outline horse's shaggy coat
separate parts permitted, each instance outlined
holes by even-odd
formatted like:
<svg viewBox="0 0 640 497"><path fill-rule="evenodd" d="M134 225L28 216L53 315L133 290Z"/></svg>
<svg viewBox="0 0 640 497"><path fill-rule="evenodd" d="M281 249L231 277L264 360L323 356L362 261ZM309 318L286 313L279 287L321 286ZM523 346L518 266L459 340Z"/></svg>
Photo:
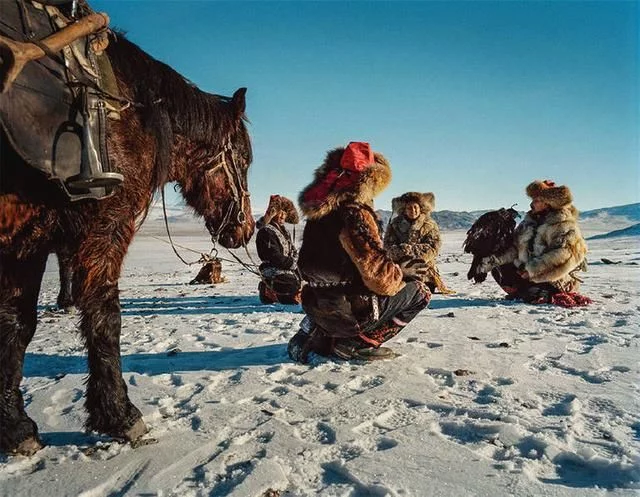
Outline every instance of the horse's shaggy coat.
<svg viewBox="0 0 640 497"><path fill-rule="evenodd" d="M119 344L121 324L118 284L123 260L139 223L146 213L155 191L169 181L176 182L188 205L205 218L208 229L224 246L237 247L251 236L254 226L247 194L246 174L252 158L249 136L244 123L245 89L238 90L231 99L204 93L166 65L155 60L123 37L112 39L108 49L121 95L137 105L121 112L121 120L112 122L107 139L110 162L126 179L111 198L69 203L64 195L28 166L9 146L5 136L0 135L0 451L30 454L41 447L35 423L27 416L19 388L25 351L36 329L36 304L48 253L62 251L68 254L73 280L73 299L81 314L80 329L88 351L89 372L85 405L88 411L86 428L126 439L134 439L146 432L140 411L128 400L126 383L122 380Z"/></svg>

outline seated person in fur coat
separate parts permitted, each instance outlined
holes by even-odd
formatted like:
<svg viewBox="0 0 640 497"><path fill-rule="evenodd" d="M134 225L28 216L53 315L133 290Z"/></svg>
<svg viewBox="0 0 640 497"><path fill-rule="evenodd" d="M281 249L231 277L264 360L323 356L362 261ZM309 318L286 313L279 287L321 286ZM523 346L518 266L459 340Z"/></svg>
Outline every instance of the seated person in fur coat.
<svg viewBox="0 0 640 497"><path fill-rule="evenodd" d="M578 226L578 212L572 204L572 194L567 186L557 186L549 180L533 182L527 186L526 193L532 200L529 211L514 232L514 244L504 252L483 258L479 268L483 272L491 272L495 280L508 294L507 298L518 298L528 302L551 302L554 294L578 292L580 281L575 273L586 268L586 243Z"/></svg>
<svg viewBox="0 0 640 497"><path fill-rule="evenodd" d="M278 302L285 304L296 304L300 302L301 281L298 275L296 262L297 252L290 235L286 228L284 223L295 224L299 223L299 216L292 201L280 195L271 195L268 207L265 214L257 223L259 227L256 238L256 246L258 255L262 262L259 268L261 279L258 289L261 302L268 304Z"/></svg>
<svg viewBox="0 0 640 497"><path fill-rule="evenodd" d="M435 202L434 193L407 192L399 197L394 198L392 202L392 218L386 231L384 239L384 245L391 258L398 263L405 260L418 259L423 260L428 268L423 280L433 293L436 289L443 294L456 293L447 288L441 278L436 265L436 259L441 246L441 239L438 225L431 217Z"/></svg>
<svg viewBox="0 0 640 497"><path fill-rule="evenodd" d="M393 262L384 249L375 213L372 208L373 200L390 182L391 172L387 160L380 154L372 151L368 143L352 142L345 148L337 148L328 152L325 161L315 172L314 181L300 193L299 205L307 219L300 251L299 266L303 278L307 283L302 292L302 305L306 315L300 330L289 342L288 353L294 361L306 363L309 352L346 359L371 360L393 357L392 350L380 346L401 331L430 301L430 291L418 278L425 269L424 263L403 267ZM406 276L417 279L405 282Z"/></svg>

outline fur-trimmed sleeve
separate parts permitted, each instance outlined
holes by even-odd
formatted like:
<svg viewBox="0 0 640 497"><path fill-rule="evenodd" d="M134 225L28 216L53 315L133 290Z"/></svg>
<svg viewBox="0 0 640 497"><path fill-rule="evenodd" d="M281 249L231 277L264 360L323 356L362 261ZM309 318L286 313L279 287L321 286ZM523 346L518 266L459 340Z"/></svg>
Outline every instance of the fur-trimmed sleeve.
<svg viewBox="0 0 640 497"><path fill-rule="evenodd" d="M539 256L531 259L525 264L525 268L529 275L529 279L535 283L554 281L563 277L576 268L584 259L587 253L586 244L579 231L572 223L564 223L565 225L560 229L553 230L547 241L548 245L548 249Z"/></svg>
<svg viewBox="0 0 640 497"><path fill-rule="evenodd" d="M399 266L392 261L385 251L378 230L375 217L370 211L358 206L349 206L344 209L344 227L339 235L340 243L356 266L367 288L379 295L395 295L404 285L402 278L402 272Z"/></svg>

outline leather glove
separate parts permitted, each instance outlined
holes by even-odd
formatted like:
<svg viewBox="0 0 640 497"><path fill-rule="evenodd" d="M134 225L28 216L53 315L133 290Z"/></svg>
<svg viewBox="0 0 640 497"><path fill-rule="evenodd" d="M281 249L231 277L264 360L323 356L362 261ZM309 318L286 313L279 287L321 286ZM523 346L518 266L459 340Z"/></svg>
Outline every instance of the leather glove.
<svg viewBox="0 0 640 497"><path fill-rule="evenodd" d="M399 263L404 279L411 279L409 280L422 279L426 275L428 270L426 263L420 260L416 259L409 259Z"/></svg>

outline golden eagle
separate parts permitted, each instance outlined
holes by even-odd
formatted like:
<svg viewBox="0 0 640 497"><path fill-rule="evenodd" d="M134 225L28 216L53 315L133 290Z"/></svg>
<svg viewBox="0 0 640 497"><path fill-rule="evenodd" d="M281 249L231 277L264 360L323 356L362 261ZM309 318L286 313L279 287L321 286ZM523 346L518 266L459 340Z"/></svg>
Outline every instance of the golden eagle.
<svg viewBox="0 0 640 497"><path fill-rule="evenodd" d="M502 253L513 244L516 219L520 215L513 207L508 209L502 208L498 210L488 212L479 217L467 232L467 236L463 244L464 252L473 254L473 260L470 269L467 274L468 279L474 279L475 283L483 282L488 274L477 270L483 258L492 255Z"/></svg>

